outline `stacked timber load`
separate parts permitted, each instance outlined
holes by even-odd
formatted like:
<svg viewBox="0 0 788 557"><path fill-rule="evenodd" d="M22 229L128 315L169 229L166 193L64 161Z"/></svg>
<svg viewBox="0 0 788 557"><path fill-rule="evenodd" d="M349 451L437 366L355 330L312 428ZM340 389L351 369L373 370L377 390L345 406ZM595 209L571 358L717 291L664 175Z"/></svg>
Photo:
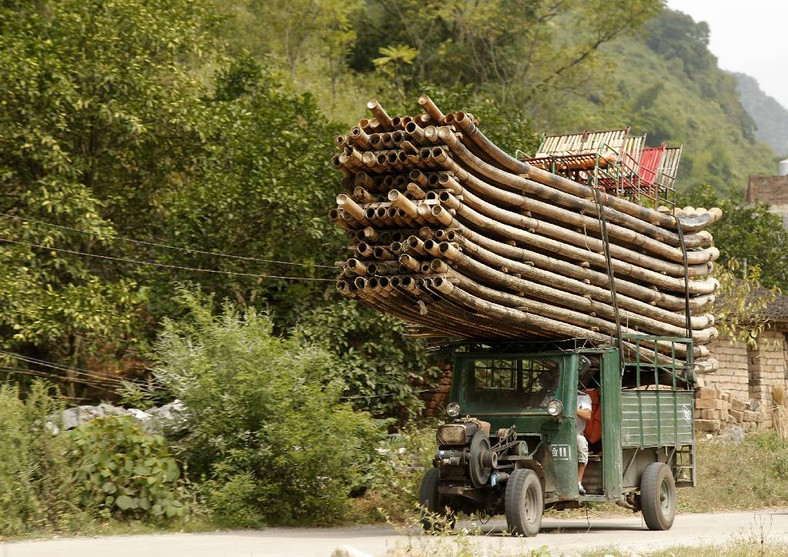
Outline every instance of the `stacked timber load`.
<svg viewBox="0 0 788 557"><path fill-rule="evenodd" d="M572 165L572 175L559 175L556 166L514 159L485 138L472 115L462 112L444 114L426 95L418 100L425 114L391 118L375 100L367 105L375 118L363 119L347 135L336 138L341 151L332 161L343 176L344 190L328 217L346 231L354 254L342 264L336 288L343 294L412 324L412 336L475 340L554 340L578 338L607 344L631 334L694 338L694 362L713 367L706 344L718 335L709 310L719 283L709 276L718 253L705 226L721 217L721 210L650 208L611 192L623 192L637 176L619 179L615 184L589 180L596 170ZM674 351L684 360L687 345L659 341L647 343L653 357Z"/></svg>

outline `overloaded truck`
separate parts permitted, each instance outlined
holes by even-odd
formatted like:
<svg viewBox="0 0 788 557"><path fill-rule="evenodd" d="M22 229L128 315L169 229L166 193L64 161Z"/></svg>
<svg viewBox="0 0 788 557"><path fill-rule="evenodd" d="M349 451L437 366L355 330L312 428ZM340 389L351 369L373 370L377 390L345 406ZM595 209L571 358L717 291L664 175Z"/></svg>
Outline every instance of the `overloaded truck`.
<svg viewBox="0 0 788 557"><path fill-rule="evenodd" d="M705 345L717 335L710 309L719 283L709 276L718 253L705 227L721 217L720 209L676 208L674 183L681 147L646 147L646 136L632 136L630 128L545 136L534 154L507 155L481 132L477 118L467 112L443 113L427 96L419 98L422 114L391 117L376 100L367 104L372 114L336 140L341 151L331 161L344 177L330 220L346 231L352 256L340 264L337 288L344 295L409 323L409 334L452 349L453 371L447 422L437 429L433 467L425 473L419 492L425 529L436 528L446 513L462 512L486 515L504 514L511 533L529 536L538 534L544 508L610 501L642 514L649 529L670 529L676 510L676 487L695 485L693 422L695 371L716 366Z"/></svg>
<svg viewBox="0 0 788 557"><path fill-rule="evenodd" d="M434 467L427 471L419 489L419 500L425 509L424 526L432 529L447 510L486 515L505 514L509 532L532 537L538 533L544 508L572 506L584 502L612 501L634 511L642 511L646 526L655 530L670 529L677 509L676 486L695 486L693 423L693 369L681 360L658 365L636 358L622 362L620 349L615 345L596 345L574 340L543 344L468 344L458 348L454 360L451 400L446 409L450 420L438 427ZM577 435L585 432L575 429L578 388L593 393L595 402L589 426L599 426L598 432L589 434L590 454L583 481L585 493L578 493ZM686 345L690 339L665 337L661 341ZM646 337L628 340L646 341Z"/></svg>

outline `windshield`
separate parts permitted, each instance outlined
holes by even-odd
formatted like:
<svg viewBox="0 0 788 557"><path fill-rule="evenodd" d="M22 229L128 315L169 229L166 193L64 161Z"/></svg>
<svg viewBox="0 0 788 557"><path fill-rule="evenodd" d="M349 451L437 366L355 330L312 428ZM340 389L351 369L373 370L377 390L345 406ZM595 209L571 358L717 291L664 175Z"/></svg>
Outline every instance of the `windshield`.
<svg viewBox="0 0 788 557"><path fill-rule="evenodd" d="M470 369L467 369L468 389L467 399L475 404L497 409L518 410L530 408L545 408L550 400L555 398L560 376L558 359L517 359L483 358L468 361Z"/></svg>

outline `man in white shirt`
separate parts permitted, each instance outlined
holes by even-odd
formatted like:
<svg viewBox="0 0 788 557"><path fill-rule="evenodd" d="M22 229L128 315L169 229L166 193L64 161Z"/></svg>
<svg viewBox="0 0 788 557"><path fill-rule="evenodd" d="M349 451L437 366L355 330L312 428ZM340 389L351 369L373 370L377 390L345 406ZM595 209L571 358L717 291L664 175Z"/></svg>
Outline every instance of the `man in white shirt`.
<svg viewBox="0 0 788 557"><path fill-rule="evenodd" d="M583 434L587 421L591 419L592 413L592 404L591 397L587 394L583 392L578 392L577 399L576 421L577 439L578 467L578 487L579 493L584 495L586 492L582 484L585 469L588 462L588 456L589 452L587 440Z"/></svg>

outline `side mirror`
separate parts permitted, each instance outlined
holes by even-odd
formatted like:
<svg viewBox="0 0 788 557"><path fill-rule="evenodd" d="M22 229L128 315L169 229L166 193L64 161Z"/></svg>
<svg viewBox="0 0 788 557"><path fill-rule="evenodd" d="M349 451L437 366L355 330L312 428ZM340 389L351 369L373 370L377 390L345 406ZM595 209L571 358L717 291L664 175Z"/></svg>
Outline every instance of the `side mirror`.
<svg viewBox="0 0 788 557"><path fill-rule="evenodd" d="M585 355L581 355L579 359L579 364L578 377L581 377L584 373L588 371L592 364L591 360L587 357Z"/></svg>

